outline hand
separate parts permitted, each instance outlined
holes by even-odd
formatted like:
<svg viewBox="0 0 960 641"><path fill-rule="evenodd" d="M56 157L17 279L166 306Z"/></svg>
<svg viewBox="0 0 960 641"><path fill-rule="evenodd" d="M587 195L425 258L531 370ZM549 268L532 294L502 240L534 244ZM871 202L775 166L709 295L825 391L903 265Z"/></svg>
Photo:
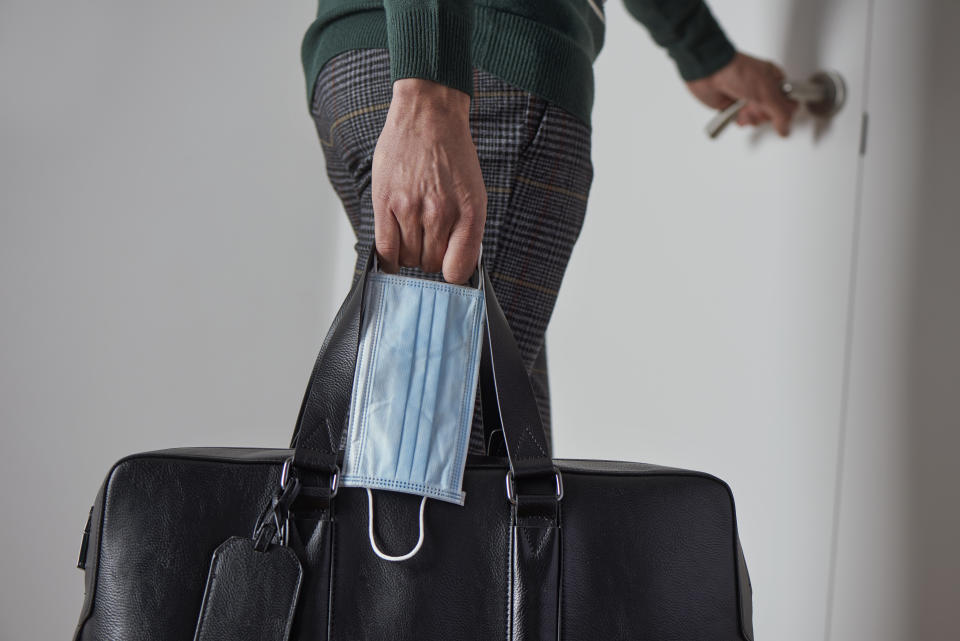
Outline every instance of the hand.
<svg viewBox="0 0 960 641"><path fill-rule="evenodd" d="M470 130L469 117L470 95L425 79L398 79L393 86L393 98L373 155L371 185L375 224L376 249L387 271L395 272L399 266L420 267L427 272L442 272L446 282L465 283L477 265L486 213L487 197L477 153Z"/></svg>
<svg viewBox="0 0 960 641"><path fill-rule="evenodd" d="M702 103L721 111L741 98L747 101L744 107L739 111L736 121L738 125L758 125L771 120L776 131L782 136L788 136L792 116L798 104L786 97L781 88L785 74L776 64L737 52L730 63L709 76L686 83L688 88Z"/></svg>

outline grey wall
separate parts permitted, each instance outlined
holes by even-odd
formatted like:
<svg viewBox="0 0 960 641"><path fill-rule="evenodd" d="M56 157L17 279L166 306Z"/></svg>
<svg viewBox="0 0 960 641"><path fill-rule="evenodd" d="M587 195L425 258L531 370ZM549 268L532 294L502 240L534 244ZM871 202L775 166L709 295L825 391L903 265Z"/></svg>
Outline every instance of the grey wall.
<svg viewBox="0 0 960 641"><path fill-rule="evenodd" d="M0 4L0 279L0 511L5 515L0 534L0 640L68 639L78 615L83 589L75 558L86 513L104 474L115 459L136 451L182 445L286 446L312 361L342 287L344 270L324 276L353 250L338 240L344 216L324 173L323 157L307 110L299 59L299 41L315 10L314 2L62 2L7 0Z"/></svg>

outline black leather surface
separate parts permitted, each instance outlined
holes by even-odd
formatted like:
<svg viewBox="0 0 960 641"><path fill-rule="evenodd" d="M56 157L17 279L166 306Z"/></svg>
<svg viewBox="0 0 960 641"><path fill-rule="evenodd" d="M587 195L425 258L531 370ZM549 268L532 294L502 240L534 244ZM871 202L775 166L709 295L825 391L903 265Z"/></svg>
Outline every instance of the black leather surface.
<svg viewBox="0 0 960 641"><path fill-rule="evenodd" d="M550 565L555 542L560 547L559 638L574 640L732 640L746 638L739 604L750 600L740 573L733 499L725 483L709 474L648 464L556 459L564 481L561 538L523 542ZM258 516L276 489L281 463L291 450L183 448L125 458L111 471L94 511L86 570L90 585L75 639L82 641L154 641L193 638L212 552L229 536L249 536ZM539 629L546 615L529 617L521 604L541 601L536 580L519 594L511 589L512 561L511 546L512 508L505 495L506 460L470 455L464 484L467 497L464 507L433 500L425 514L425 539L421 551L407 562L391 563L374 556L367 539L366 495L362 488L341 488L333 503L329 556L319 553L304 563L305 578L300 599L322 609L330 598L330 621L294 622L296 639L318 641L461 639L508 639L510 634ZM377 497L376 537L387 553L406 551L417 540L417 496L382 491ZM333 567L328 589L322 578L308 589L308 575L324 577L326 563ZM511 602L522 606L513 610L530 625L510 625Z"/></svg>
<svg viewBox="0 0 960 641"><path fill-rule="evenodd" d="M228 537L251 537L259 516L278 490L281 464L292 455L299 492L292 506L289 548L303 566L301 592L290 635L295 641L557 640L729 641L752 638L749 578L737 534L733 498L727 484L710 474L643 463L551 459L533 393L510 329L497 302L486 268L481 268L487 311L487 353L484 359L484 414L497 414L507 456L468 456L464 479L465 505L433 500L424 517L425 541L417 555L400 563L377 558L367 540L367 500L363 488L331 488L332 471L342 462L341 438L345 431L361 316L366 271L346 299L326 337L303 399L291 450L235 448L183 448L141 454L123 459L109 472L93 507L85 565L86 595L74 641L153 641L192 638L199 614L212 553ZM379 492L375 536L387 555L409 550L418 538L418 495ZM506 474L512 471L515 502L506 497ZM561 475L565 496L557 497L555 470Z"/></svg>
<svg viewBox="0 0 960 641"><path fill-rule="evenodd" d="M264 551L256 550L249 535L230 538L218 547L213 556L196 631L194 641L287 641L294 616L303 573L299 559L290 548L276 545Z"/></svg>

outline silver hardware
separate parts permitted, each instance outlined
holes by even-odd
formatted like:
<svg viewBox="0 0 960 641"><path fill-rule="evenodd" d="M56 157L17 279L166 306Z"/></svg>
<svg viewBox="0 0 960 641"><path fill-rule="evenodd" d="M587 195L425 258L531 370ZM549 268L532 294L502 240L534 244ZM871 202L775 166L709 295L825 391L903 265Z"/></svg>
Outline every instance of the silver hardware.
<svg viewBox="0 0 960 641"><path fill-rule="evenodd" d="M282 546L288 546L289 542L289 518L284 519L283 524L280 521L278 516L275 511L273 515L277 531L277 537Z"/></svg>
<svg viewBox="0 0 960 641"><path fill-rule="evenodd" d="M832 116L842 108L846 99L846 85L839 73L832 71L819 71L804 81L784 81L781 86L783 93L790 99L804 104L810 113L818 117L825 118ZM716 138L736 117L739 112L746 104L747 100L741 99L720 112L711 119L706 128L709 138Z"/></svg>
<svg viewBox="0 0 960 641"><path fill-rule="evenodd" d="M291 456L284 460L283 466L281 470L280 481L280 487L285 490L289 476L289 472L294 458ZM331 478L330 492L331 490L330 499L336 496L338 491L340 470L339 466L335 466L335 470Z"/></svg>
<svg viewBox="0 0 960 641"><path fill-rule="evenodd" d="M505 477L507 498L514 506L517 502L517 498L515 485L512 470L508 470ZM563 498L564 494L561 473L555 469L554 473L555 477L556 498L559 502Z"/></svg>

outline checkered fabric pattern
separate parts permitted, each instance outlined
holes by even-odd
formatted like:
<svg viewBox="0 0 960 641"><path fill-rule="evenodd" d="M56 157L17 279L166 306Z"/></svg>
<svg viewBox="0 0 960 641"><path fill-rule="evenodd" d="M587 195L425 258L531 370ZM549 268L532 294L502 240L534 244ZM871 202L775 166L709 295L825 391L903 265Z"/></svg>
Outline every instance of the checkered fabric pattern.
<svg viewBox="0 0 960 641"><path fill-rule="evenodd" d="M483 257L499 301L516 338L529 373L552 452L552 435L545 339L546 330L570 255L581 230L593 174L590 127L553 103L517 88L481 69L474 69L470 123L488 196L487 216L483 237ZM325 157L328 177L344 206L360 246L374 240L374 215L371 196L371 166L376 143L385 121L392 94L388 49L353 49L334 56L319 70L311 110ZM469 449L472 454L485 452L478 390ZM399 273L442 281L442 274L426 274L419 268L402 268ZM354 283L361 267L358 259Z"/></svg>

